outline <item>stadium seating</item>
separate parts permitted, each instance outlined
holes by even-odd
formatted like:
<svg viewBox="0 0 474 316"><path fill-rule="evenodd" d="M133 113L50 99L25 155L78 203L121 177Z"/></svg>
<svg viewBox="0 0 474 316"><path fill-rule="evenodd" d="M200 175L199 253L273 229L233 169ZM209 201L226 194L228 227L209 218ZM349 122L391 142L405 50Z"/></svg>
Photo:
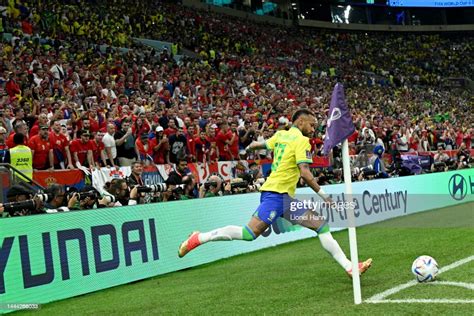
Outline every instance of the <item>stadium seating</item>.
<svg viewBox="0 0 474 316"><path fill-rule="evenodd" d="M29 138L38 132L40 112L47 116L46 123L58 120L72 152L80 150L73 143L79 130L88 130L92 135L89 148L94 154L94 166L100 167L111 163L102 159L101 152L105 150L101 139L107 132L107 123L115 124L118 136L123 137L122 122L130 122L132 130L129 148L136 148L128 158L158 163L173 163L181 156L186 156L190 162L209 162L220 160L271 158L270 153L263 151L254 156L241 155L243 149L253 140L268 139L277 129L285 127L294 108L307 107L316 113L321 126L311 140L314 155L320 155L327 108L333 85L339 80L345 84L347 98L358 130L350 137L352 154L369 151L377 143L384 145L387 153L433 151L440 145L447 150L458 149L463 142L470 148L474 137L472 108L473 98L469 91L460 90L455 93L444 84L448 78L468 78L472 72L472 36L468 34L408 34L354 33L265 25L158 1L47 1L10 3L5 8L2 27L12 38L5 36L1 45L3 98L0 103L4 112L0 125L6 129L4 150L9 147L16 122L24 120L29 127ZM133 40L138 37L173 42L171 51L158 52ZM172 57L184 50L199 59L185 58L178 63ZM230 132L222 132L219 126L224 121L230 122ZM149 144L142 142L142 134L148 134ZM160 126L166 136L165 141L156 129ZM224 141L231 139L234 144L225 146ZM66 167L68 163L64 157L60 158ZM119 148L119 159L125 154Z"/></svg>

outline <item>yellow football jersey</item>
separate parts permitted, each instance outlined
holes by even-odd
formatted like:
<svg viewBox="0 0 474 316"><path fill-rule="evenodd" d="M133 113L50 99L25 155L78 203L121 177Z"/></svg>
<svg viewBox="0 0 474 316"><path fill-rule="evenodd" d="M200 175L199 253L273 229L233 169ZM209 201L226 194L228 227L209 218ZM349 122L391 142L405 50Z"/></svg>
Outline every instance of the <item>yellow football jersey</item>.
<svg viewBox="0 0 474 316"><path fill-rule="evenodd" d="M272 172L260 190L263 191L269 191L281 193L287 193L291 196L294 196L296 185L299 179L300 175L298 164L303 163L312 163L310 139L304 136L298 128L293 127L288 131L283 130L278 132L265 142L268 150L273 150L274 154L273 161L271 168Z"/></svg>

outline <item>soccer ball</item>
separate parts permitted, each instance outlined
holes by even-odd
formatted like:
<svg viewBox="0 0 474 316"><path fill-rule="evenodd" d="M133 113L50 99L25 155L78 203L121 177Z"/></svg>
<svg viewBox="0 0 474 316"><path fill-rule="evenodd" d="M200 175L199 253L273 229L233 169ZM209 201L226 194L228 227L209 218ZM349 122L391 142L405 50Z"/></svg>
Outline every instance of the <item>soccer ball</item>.
<svg viewBox="0 0 474 316"><path fill-rule="evenodd" d="M439 271L437 263L435 259L431 257L426 255L422 255L415 259L412 265L412 272L415 276L418 282L427 282L434 281Z"/></svg>

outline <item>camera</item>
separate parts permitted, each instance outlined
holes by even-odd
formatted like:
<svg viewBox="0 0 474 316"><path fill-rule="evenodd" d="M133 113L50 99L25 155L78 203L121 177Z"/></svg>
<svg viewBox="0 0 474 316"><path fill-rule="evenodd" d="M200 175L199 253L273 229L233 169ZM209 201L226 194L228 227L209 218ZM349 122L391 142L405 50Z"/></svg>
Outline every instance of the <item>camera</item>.
<svg viewBox="0 0 474 316"><path fill-rule="evenodd" d="M257 178L253 183L253 184L248 185L248 188L252 191L258 191L265 182L267 180L264 178Z"/></svg>
<svg viewBox="0 0 474 316"><path fill-rule="evenodd" d="M204 183L205 189L208 190L211 186L216 187L218 186L218 183L215 181L212 181Z"/></svg>
<svg viewBox="0 0 474 316"><path fill-rule="evenodd" d="M74 194L77 194L77 199L81 201L89 197L89 198L93 200L97 200L101 198L100 194L95 190L91 190L83 192L79 192L76 188L72 187L68 187L66 190L66 196L68 201Z"/></svg>
<svg viewBox="0 0 474 316"><path fill-rule="evenodd" d="M35 199L36 199L43 203L46 203L52 200L53 199L53 195L51 194L41 193L39 193L35 195Z"/></svg>
<svg viewBox="0 0 474 316"><path fill-rule="evenodd" d="M10 216L14 216L18 215L15 213L20 212L29 211L30 213L35 211L37 208L35 201L31 199L32 200L28 200L17 202L13 202L5 203L3 204L4 210L4 212L6 212L10 214Z"/></svg>
<svg viewBox="0 0 474 316"><path fill-rule="evenodd" d="M248 182L246 181L240 181L238 182L231 182L230 185L231 183L231 187L232 189L241 188L246 189L248 186Z"/></svg>
<svg viewBox="0 0 474 316"><path fill-rule="evenodd" d="M79 200L83 200L89 197L89 198L93 200L97 200L101 198L100 194L96 191L92 190L91 191L83 192L78 193L78 198Z"/></svg>
<svg viewBox="0 0 474 316"><path fill-rule="evenodd" d="M161 183L159 184L149 185L141 186L137 186L137 189L138 193L149 193L164 192L167 190L167 186L165 183Z"/></svg>
<svg viewBox="0 0 474 316"><path fill-rule="evenodd" d="M178 195L184 194L184 190L186 185L184 184L179 184L181 185L176 185L176 187L171 191L175 194L179 194Z"/></svg>
<svg viewBox="0 0 474 316"><path fill-rule="evenodd" d="M444 162L435 162L433 165L433 167L434 171L439 172L444 171L447 166L448 165Z"/></svg>

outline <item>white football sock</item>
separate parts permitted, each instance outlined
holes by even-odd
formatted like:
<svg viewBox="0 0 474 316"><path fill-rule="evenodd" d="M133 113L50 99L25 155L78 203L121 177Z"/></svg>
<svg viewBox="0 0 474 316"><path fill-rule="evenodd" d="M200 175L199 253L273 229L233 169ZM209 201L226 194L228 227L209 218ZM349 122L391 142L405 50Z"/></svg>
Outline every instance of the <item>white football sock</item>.
<svg viewBox="0 0 474 316"><path fill-rule="evenodd" d="M331 233L330 232L326 232L318 235L321 244L326 251L331 254L334 259L347 271L347 270L351 269L352 265L350 260L348 260L346 256L340 247L337 241L333 238Z"/></svg>
<svg viewBox="0 0 474 316"><path fill-rule="evenodd" d="M228 226L220 228L204 233L200 233L198 237L201 244L206 243L210 241L214 241L235 240L243 240L243 228L240 226Z"/></svg>

